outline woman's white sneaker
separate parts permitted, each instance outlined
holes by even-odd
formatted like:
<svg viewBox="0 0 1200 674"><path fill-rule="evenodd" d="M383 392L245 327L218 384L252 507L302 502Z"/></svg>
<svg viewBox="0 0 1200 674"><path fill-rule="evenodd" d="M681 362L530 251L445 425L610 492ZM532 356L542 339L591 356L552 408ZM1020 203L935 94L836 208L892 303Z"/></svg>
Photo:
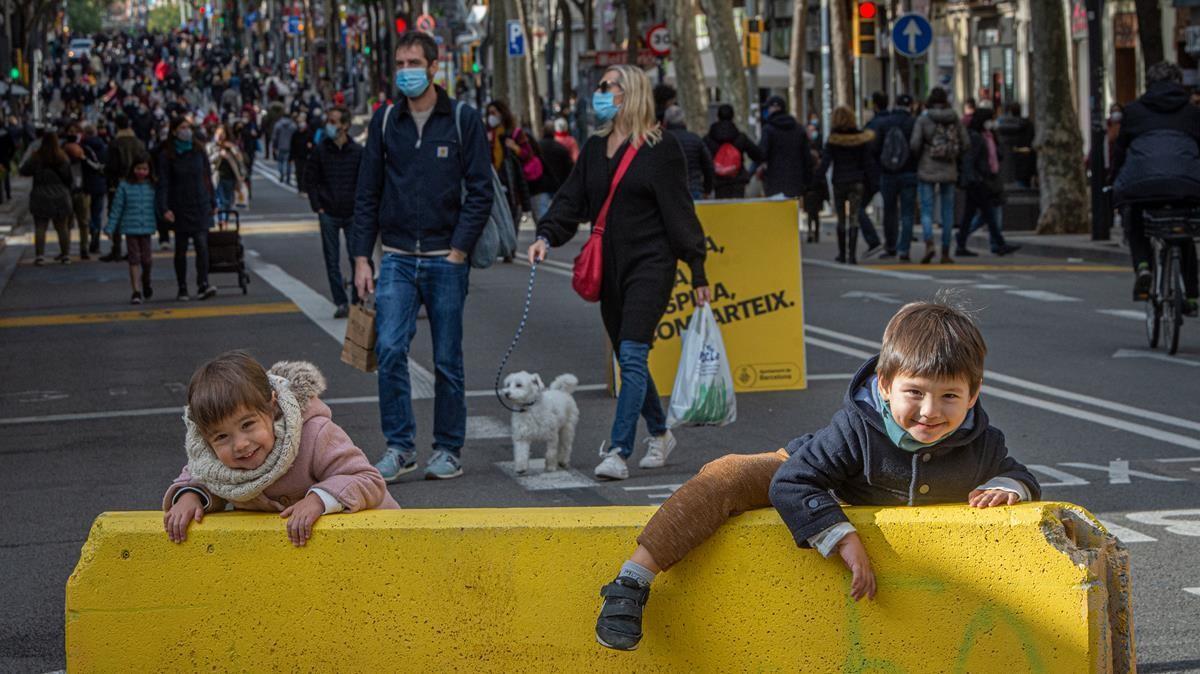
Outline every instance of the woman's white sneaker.
<svg viewBox="0 0 1200 674"><path fill-rule="evenodd" d="M664 466L669 455L676 445L676 441L671 431L667 430L663 435L646 438L647 449L646 453L639 463L639 467L645 469L659 468Z"/></svg>
<svg viewBox="0 0 1200 674"><path fill-rule="evenodd" d="M622 480L627 479L629 475L625 459L621 457L618 451L614 449L602 454L604 458L594 471L594 475L598 478L614 480Z"/></svg>

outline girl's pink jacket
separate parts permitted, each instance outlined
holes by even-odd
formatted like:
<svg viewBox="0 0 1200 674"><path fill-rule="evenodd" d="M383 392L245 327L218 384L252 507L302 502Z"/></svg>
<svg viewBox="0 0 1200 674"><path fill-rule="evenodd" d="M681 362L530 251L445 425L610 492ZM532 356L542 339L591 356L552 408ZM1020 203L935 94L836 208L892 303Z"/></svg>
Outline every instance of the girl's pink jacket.
<svg viewBox="0 0 1200 674"><path fill-rule="evenodd" d="M399 505L390 494L381 475L349 437L332 419L329 407L318 398L312 397L304 407L300 445L294 462L290 469L253 501L233 504L236 509L276 512L303 500L312 487L322 489L338 500L348 513L369 509L400 509ZM209 498L206 512L224 511L227 502L211 493L203 483L193 480L186 466L168 489L163 499L163 511L171 509L176 494L181 488L190 487L200 490Z"/></svg>

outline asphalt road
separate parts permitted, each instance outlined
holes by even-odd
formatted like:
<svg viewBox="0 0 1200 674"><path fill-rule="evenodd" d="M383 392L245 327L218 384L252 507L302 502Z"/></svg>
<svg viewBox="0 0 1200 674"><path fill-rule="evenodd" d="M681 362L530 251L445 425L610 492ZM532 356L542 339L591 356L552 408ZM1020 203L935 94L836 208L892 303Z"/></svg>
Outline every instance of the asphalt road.
<svg viewBox="0 0 1200 674"><path fill-rule="evenodd" d="M1140 671L1200 671L1200 406L1200 321L1185 324L1181 352L1174 358L1147 350L1139 306L1128 302L1130 276L1125 269L1029 257L979 258L973 266L840 266L832 264L833 242L827 235L821 244L803 246L808 389L739 396L739 422L723 429L685 429L667 467L652 472L632 467L628 482L598 484L590 478L598 447L607 436L614 402L605 394L606 357L598 310L575 299L562 263L573 258L573 250L557 251L538 274L533 312L509 369L537 371L546 379L571 371L587 389L577 394L582 416L571 471L550 479L512 477L502 464L512 460L506 413L491 396L491 379L518 321L530 269L517 263L474 273L466 313L466 363L470 424L463 479L425 483L417 472L390 490L403 507L658 504L706 462L728 452L766 451L825 424L841 400L850 375L875 351L885 323L900 304L952 287L975 308L990 349L984 401L994 424L1005 431L1011 452L1040 474L1047 498L1082 504L1106 522L1132 551ZM155 258L156 298L141 311L182 310L174 321L130 311L125 265L95 262L34 268L30 246L12 245L0 257L0 568L0 670L41 672L63 669L63 589L94 516L106 510L158 509L163 490L184 462L179 417L188 378L197 363L228 348L249 348L263 363L303 357L326 372L335 418L373 459L382 452L375 378L339 362L341 322L333 322L316 225L303 199L259 175L252 209L243 215L253 279L247 296L227 287L207 303L176 304L170 256ZM431 445L432 400L416 400L419 448ZM421 327L412 359L427 370L432 363L428 332Z"/></svg>

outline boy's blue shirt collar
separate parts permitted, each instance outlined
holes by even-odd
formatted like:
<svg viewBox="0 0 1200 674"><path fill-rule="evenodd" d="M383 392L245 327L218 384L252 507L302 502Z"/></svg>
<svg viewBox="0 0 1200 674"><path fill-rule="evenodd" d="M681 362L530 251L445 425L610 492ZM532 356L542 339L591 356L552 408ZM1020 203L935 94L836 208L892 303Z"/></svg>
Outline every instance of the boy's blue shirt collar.
<svg viewBox="0 0 1200 674"><path fill-rule="evenodd" d="M879 414L886 434L894 445L905 451L914 453L937 445L961 430L970 431L974 426L975 409L971 408L960 426L936 442L930 443L921 443L896 422L891 413L890 406L879 394L878 374L871 374L867 379L864 384L854 391L854 401L866 403Z"/></svg>

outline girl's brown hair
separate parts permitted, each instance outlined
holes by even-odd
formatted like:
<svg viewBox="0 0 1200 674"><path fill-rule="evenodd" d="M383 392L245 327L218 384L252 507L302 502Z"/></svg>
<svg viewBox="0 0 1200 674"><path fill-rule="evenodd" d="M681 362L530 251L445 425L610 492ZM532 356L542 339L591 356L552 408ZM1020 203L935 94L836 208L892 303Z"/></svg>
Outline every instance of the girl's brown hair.
<svg viewBox="0 0 1200 674"><path fill-rule="evenodd" d="M69 159L61 147L57 133L53 131L46 131L41 138L41 143L35 155L39 161L45 166L56 166L69 163Z"/></svg>
<svg viewBox="0 0 1200 674"><path fill-rule="evenodd" d="M155 183L154 170L154 166L149 155L143 154L138 154L132 161L126 177L126 180L132 183L138 180L135 171L136 167L145 164L149 168L149 172L146 178L147 183Z"/></svg>
<svg viewBox="0 0 1200 674"><path fill-rule="evenodd" d="M832 116L831 125L834 130L851 130L857 128L857 121L854 113L848 106L839 106L834 111Z"/></svg>
<svg viewBox="0 0 1200 674"><path fill-rule="evenodd" d="M275 414L272 389L265 368L245 351L229 351L200 366L193 374L189 384L187 395L190 419L205 433L243 408L256 412L264 413L273 418Z"/></svg>

